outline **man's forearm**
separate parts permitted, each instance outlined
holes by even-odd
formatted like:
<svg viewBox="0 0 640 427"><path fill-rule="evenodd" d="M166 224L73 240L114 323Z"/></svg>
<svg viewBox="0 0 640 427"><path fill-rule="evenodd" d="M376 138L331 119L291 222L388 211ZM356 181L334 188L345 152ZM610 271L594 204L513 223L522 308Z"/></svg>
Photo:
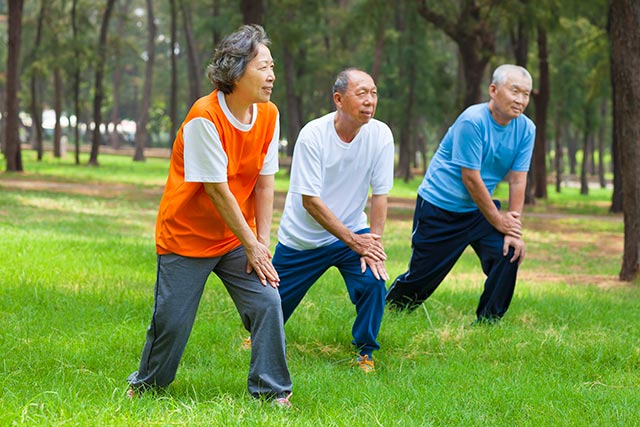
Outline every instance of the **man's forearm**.
<svg viewBox="0 0 640 427"><path fill-rule="evenodd" d="M346 227L324 203L319 197L302 195L304 209L305 208L307 211L324 229L349 246L352 244L352 240L353 232Z"/></svg>
<svg viewBox="0 0 640 427"><path fill-rule="evenodd" d="M387 195L373 195L371 199L370 224L370 232L377 235L382 236L385 227L387 215L388 200Z"/></svg>
<svg viewBox="0 0 640 427"><path fill-rule="evenodd" d="M527 172L515 172L511 171L509 178L509 210L518 212L522 213L524 206L525 194L526 190Z"/></svg>
<svg viewBox="0 0 640 427"><path fill-rule="evenodd" d="M496 228L499 229L501 225L501 216L500 212L493 202L490 194L481 178L480 171L462 168L462 179L465 186L471 197L487 220L492 225Z"/></svg>

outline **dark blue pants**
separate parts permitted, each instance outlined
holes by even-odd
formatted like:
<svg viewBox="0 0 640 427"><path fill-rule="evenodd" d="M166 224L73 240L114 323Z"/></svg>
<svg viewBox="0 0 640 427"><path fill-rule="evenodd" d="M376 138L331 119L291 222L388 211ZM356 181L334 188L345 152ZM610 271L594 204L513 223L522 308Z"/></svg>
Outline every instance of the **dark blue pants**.
<svg viewBox="0 0 640 427"><path fill-rule="evenodd" d="M479 210L465 213L455 213L438 208L418 196L414 215L412 239L412 252L408 271L397 277L387 293L386 300L389 307L398 308L415 309L432 294L450 271L467 246L471 245L480 259L483 271L487 276L476 312L478 319L490 319L501 318L507 310L513 295L519 263L510 261L514 253L511 247L507 256L503 255L504 236L489 223ZM499 209L500 202L493 201Z"/></svg>
<svg viewBox="0 0 640 427"><path fill-rule="evenodd" d="M277 271L280 279L279 291L281 299L284 321L286 322L311 287L330 267L335 266L340 272L345 282L351 302L355 305L356 317L352 327L353 343L361 355L367 355L371 357L373 351L381 348L376 340L378 335L384 310L386 289L385 281L376 279L369 268L362 274L360 263L360 256L340 241L315 249L299 251L278 243L276 247L273 259L273 264ZM367 229L359 232L368 232Z"/></svg>

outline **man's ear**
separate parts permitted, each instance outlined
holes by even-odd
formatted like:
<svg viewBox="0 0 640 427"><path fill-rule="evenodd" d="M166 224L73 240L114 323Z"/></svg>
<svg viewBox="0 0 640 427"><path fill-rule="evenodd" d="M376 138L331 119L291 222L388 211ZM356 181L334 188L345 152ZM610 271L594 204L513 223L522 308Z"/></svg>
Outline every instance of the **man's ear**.
<svg viewBox="0 0 640 427"><path fill-rule="evenodd" d="M334 92L333 95L333 99L335 104L337 108L341 107L342 101L342 94L341 94L338 92Z"/></svg>
<svg viewBox="0 0 640 427"><path fill-rule="evenodd" d="M496 84L492 83L489 87L489 95L493 98L497 92L497 88Z"/></svg>

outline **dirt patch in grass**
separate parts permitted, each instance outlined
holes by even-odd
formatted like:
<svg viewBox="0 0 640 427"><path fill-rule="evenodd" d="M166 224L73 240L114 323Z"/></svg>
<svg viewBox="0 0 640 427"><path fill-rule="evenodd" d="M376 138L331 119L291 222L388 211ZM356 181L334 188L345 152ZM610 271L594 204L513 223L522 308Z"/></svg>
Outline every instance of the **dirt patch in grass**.
<svg viewBox="0 0 640 427"><path fill-rule="evenodd" d="M17 179L4 179L0 178L0 188L5 188L9 190L38 191L46 191L112 199L113 198L124 198L128 200L143 197L160 199L163 190L162 186L151 188L140 188L132 185L95 183L89 184L69 182L60 182L39 180ZM412 220L413 212L416 200L390 197L388 203L388 218L394 220ZM280 191L275 193L274 202L274 208L279 211L283 209L286 196L285 192Z"/></svg>
<svg viewBox="0 0 640 427"><path fill-rule="evenodd" d="M596 259L603 254L607 254L607 258L621 259L623 248L623 235L609 232L592 233L569 224L559 224L559 220L572 218L571 215L556 213L527 213L527 218L534 219L526 224L526 228L532 232L555 233L554 239L560 251L579 252L584 256ZM160 199L163 190L162 186L151 188L140 188L132 185L120 184L94 184L6 178L0 175L0 188L22 191L45 191L108 199L121 198L129 200L144 198L149 200ZM605 288L625 286L625 282L620 282L616 276L585 274L558 274L542 271L528 271L525 267L520 275L520 279L538 282L566 283L572 285L595 285ZM394 221L412 221L415 204L415 199L390 197L388 203L388 219ZM284 206L286 192L276 192L274 200L275 210L281 212ZM619 216L609 216L597 217L598 221L623 221ZM549 262L553 262L554 254L540 253L533 253L529 256L541 258L549 256Z"/></svg>

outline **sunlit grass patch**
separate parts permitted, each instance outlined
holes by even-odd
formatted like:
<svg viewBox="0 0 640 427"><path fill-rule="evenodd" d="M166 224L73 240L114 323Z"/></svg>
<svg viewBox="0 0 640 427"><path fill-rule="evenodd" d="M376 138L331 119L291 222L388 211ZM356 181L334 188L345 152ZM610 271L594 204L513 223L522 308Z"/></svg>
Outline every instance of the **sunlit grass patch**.
<svg viewBox="0 0 640 427"><path fill-rule="evenodd" d="M379 337L382 349L375 353L376 373L368 376L352 368L351 325L356 314L339 273L333 268L315 285L286 325L288 361L294 383L293 410L286 412L250 397L245 386L251 353L240 346L247 335L232 302L219 280L213 276L207 283L194 328L176 378L167 391L131 401L125 397L126 377L137 367L152 309L156 262L153 234L159 198L156 187L167 173L148 161L128 170L127 160L105 158L101 166L67 177L66 165L26 165L39 176L19 176L17 180L50 179L74 183L96 182L99 190L0 188L0 355L0 425L91 426L209 426L213 425L310 426L396 425L401 426L513 426L635 425L640 405L639 287L616 281L621 255L622 224L620 218L573 202L554 199L550 208L525 212L526 256L509 313L499 324L472 326L484 279L477 257L470 248L434 294L413 313L386 311ZM388 256L387 268L392 278L406 270L410 254L411 218L405 215L389 219L383 239ZM104 193L104 185L121 186L122 192ZM278 215L276 210L271 242L275 246ZM137 188L138 183L153 191L154 197ZM416 194L409 195L408 207L412 205Z"/></svg>

